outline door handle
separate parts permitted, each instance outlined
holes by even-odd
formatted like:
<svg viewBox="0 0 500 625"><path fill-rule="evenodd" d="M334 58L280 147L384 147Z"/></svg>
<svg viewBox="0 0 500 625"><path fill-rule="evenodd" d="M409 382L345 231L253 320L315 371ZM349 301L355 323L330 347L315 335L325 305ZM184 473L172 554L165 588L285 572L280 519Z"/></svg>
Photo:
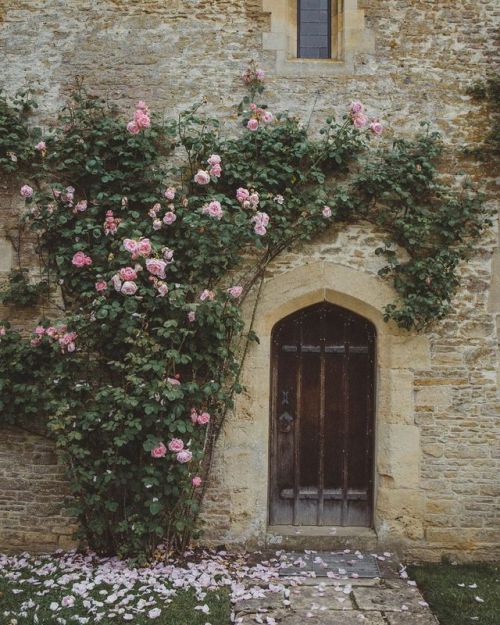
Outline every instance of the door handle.
<svg viewBox="0 0 500 625"><path fill-rule="evenodd" d="M284 411L278 418L282 426L290 426L292 422L293 422L295 418L287 411Z"/></svg>

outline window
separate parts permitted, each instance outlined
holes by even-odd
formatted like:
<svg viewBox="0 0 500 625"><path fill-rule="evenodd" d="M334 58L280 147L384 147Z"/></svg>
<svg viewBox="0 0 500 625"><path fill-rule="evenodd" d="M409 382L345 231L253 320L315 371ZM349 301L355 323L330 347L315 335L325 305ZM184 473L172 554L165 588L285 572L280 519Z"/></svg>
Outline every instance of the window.
<svg viewBox="0 0 500 625"><path fill-rule="evenodd" d="M322 59L331 58L331 25L332 21L331 10L331 0L298 0L298 9L297 24L298 28L297 39L298 43L297 58L311 58Z"/></svg>
<svg viewBox="0 0 500 625"><path fill-rule="evenodd" d="M270 29L263 33L263 49L275 52L276 75L293 78L298 77L326 76L355 73L357 61L360 54L373 54L375 50L375 42L374 33L365 27L365 10L358 8L358 0L263 0L263 9L270 17Z"/></svg>

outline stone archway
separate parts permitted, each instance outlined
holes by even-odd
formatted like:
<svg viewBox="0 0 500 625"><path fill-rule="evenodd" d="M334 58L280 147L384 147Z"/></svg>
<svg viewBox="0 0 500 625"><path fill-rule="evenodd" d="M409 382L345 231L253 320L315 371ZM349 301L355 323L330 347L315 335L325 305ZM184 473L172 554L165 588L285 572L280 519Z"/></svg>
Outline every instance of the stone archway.
<svg viewBox="0 0 500 625"><path fill-rule="evenodd" d="M413 369L429 367L430 359L428 339L424 336L411 334L383 321L382 308L394 299L394 292L386 282L374 275L329 262L312 262L275 275L265 280L257 307L254 329L259 337L259 344L252 346L245 363L242 380L247 392L238 398L234 416L227 422L220 456L216 462L217 468L223 468L223 485L230 501L230 519L226 536L228 541L264 540L266 534L268 513L270 386L271 331L277 321L302 308L325 301L348 309L368 319L376 328L378 345L376 363L377 388L376 398L375 471L374 526L380 541L393 543L422 538L423 496L420 490L420 435L414 420L414 398ZM250 318L252 302L248 302L247 318Z"/></svg>

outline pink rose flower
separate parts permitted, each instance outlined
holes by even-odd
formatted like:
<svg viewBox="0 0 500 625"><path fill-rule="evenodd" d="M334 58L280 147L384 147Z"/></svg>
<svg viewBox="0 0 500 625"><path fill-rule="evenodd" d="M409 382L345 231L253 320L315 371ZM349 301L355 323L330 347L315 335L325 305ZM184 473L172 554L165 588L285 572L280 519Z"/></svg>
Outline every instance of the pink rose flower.
<svg viewBox="0 0 500 625"><path fill-rule="evenodd" d="M261 225L265 227L267 227L269 223L269 216L267 213L263 212L257 212L255 216L252 219L256 224Z"/></svg>
<svg viewBox="0 0 500 625"><path fill-rule="evenodd" d="M166 213L163 218L163 222L168 225L170 225L176 221L177 217L175 213L171 211L166 212Z"/></svg>
<svg viewBox="0 0 500 625"><path fill-rule="evenodd" d="M257 108L257 104L253 103L251 103L249 107L251 111L257 111L258 107Z"/></svg>
<svg viewBox="0 0 500 625"><path fill-rule="evenodd" d="M68 333L64 333L63 335L58 341L61 346L66 346L75 341L77 337L77 333L75 332L72 332Z"/></svg>
<svg viewBox="0 0 500 625"><path fill-rule="evenodd" d="M177 378L167 377L167 382L171 384L172 385L179 385L180 383L180 382Z"/></svg>
<svg viewBox="0 0 500 625"><path fill-rule="evenodd" d="M196 424L198 419L198 413L196 409L194 408L191 409L190 417L193 424Z"/></svg>
<svg viewBox="0 0 500 625"><path fill-rule="evenodd" d="M330 218L332 215L332 211L330 207L325 205L322 210L322 213L323 217L328 218Z"/></svg>
<svg viewBox="0 0 500 625"><path fill-rule="evenodd" d="M191 461L192 459L192 453L188 450L184 450L177 453L176 457L178 462L182 463L186 463Z"/></svg>
<svg viewBox="0 0 500 625"><path fill-rule="evenodd" d="M259 235L260 236L264 236L267 232L267 231L266 227L260 224L256 224L254 228L255 233Z"/></svg>
<svg viewBox="0 0 500 625"><path fill-rule="evenodd" d="M196 488L200 487L202 483L202 481L201 477L197 476L194 476L192 479L192 485Z"/></svg>
<svg viewBox="0 0 500 625"><path fill-rule="evenodd" d="M156 447L151 450L151 456L154 458L161 458L165 456L167 452L167 449L163 442L161 442Z"/></svg>
<svg viewBox="0 0 500 625"><path fill-rule="evenodd" d="M125 295L134 295L137 291L138 287L136 283L132 281L126 281L122 284L121 288L121 292Z"/></svg>
<svg viewBox="0 0 500 625"><path fill-rule="evenodd" d="M150 128L150 119L149 115L145 111L141 109L137 109L134 114L134 120L139 129Z"/></svg>
<svg viewBox="0 0 500 625"><path fill-rule="evenodd" d="M252 207L252 208L256 208L258 205L260 200L259 195L258 193L254 192L252 193L251 193L248 199Z"/></svg>
<svg viewBox="0 0 500 625"><path fill-rule="evenodd" d="M232 296L230 297L239 298L243 291L243 287L241 286L234 286L230 288L226 291Z"/></svg>
<svg viewBox="0 0 500 625"><path fill-rule="evenodd" d="M127 125L127 131L131 134L136 135L140 132L140 128L136 122L134 121L130 121Z"/></svg>
<svg viewBox="0 0 500 625"><path fill-rule="evenodd" d="M104 291L108 288L108 285L106 281L104 280L98 280L95 284L95 289L98 293L102 293Z"/></svg>
<svg viewBox="0 0 500 625"><path fill-rule="evenodd" d="M264 80L265 76L265 71L261 69L257 68L259 69L256 69L255 74L256 79L260 81Z"/></svg>
<svg viewBox="0 0 500 625"><path fill-rule="evenodd" d="M209 423L210 419L210 414L206 412L202 412L202 413L198 415L197 419L197 423L200 425L205 425Z"/></svg>
<svg viewBox="0 0 500 625"><path fill-rule="evenodd" d="M264 123L270 123L272 122L274 118L272 113L268 111L265 111L262 116L262 119Z"/></svg>
<svg viewBox="0 0 500 625"><path fill-rule="evenodd" d="M162 279L165 279L165 269L167 265L165 261L157 259L146 259L146 268L151 274L156 276Z"/></svg>
<svg viewBox="0 0 500 625"><path fill-rule="evenodd" d="M123 245L124 249L133 255L137 254L138 250L138 246L137 241L136 241L132 239L126 239L123 241Z"/></svg>
<svg viewBox="0 0 500 625"><path fill-rule="evenodd" d="M137 272L131 267L126 267L121 269L120 268L119 275L122 281L132 281L137 279Z"/></svg>
<svg viewBox="0 0 500 625"><path fill-rule="evenodd" d="M207 161L209 165L213 166L218 164L219 166L221 162L221 158L220 156L216 154L212 154L208 159Z"/></svg>
<svg viewBox="0 0 500 625"><path fill-rule="evenodd" d="M36 144L34 149L40 152L45 152L47 148L46 149L46 144L44 141L40 141L40 142Z"/></svg>
<svg viewBox="0 0 500 625"><path fill-rule="evenodd" d="M349 110L352 116L359 115L357 114L363 113L364 109L364 108L363 104L359 101L352 101L349 106Z"/></svg>
<svg viewBox="0 0 500 625"><path fill-rule="evenodd" d="M116 291L119 292L121 291L122 282L119 276L119 274L116 274L111 278L111 282Z"/></svg>
<svg viewBox="0 0 500 625"><path fill-rule="evenodd" d="M5 336L6 334L6 328L4 326L0 326L0 336Z"/></svg>
<svg viewBox="0 0 500 625"><path fill-rule="evenodd" d="M219 164L215 164L210 168L209 172L211 176L218 178L220 177L222 173L222 169L220 165Z"/></svg>
<svg viewBox="0 0 500 625"><path fill-rule="evenodd" d="M136 105L136 109L143 110L144 112L148 112L148 108L145 102L141 100L139 101L138 101Z"/></svg>
<svg viewBox="0 0 500 625"><path fill-rule="evenodd" d="M54 338L58 335L58 331L55 327L51 326L46 329L46 334L52 338Z"/></svg>
<svg viewBox="0 0 500 625"><path fill-rule="evenodd" d="M145 256L149 256L150 253L151 255L152 250L152 246L150 240L146 238L144 238L139 241L137 245L137 250L140 255Z"/></svg>
<svg viewBox="0 0 500 625"><path fill-rule="evenodd" d="M378 135L382 134L383 130L383 128L382 124L378 121L374 121L369 126L371 130L374 134Z"/></svg>
<svg viewBox="0 0 500 625"><path fill-rule="evenodd" d="M30 340L30 345L34 347L39 346L41 343L41 339L40 337L36 337Z"/></svg>
<svg viewBox="0 0 500 625"><path fill-rule="evenodd" d="M75 597L73 596L67 595L69 596L64 596L61 601L61 605L64 607L73 607L75 602Z"/></svg>
<svg viewBox="0 0 500 625"><path fill-rule="evenodd" d="M248 199L250 195L250 192L245 188L238 188L236 192L236 197L239 202L242 202Z"/></svg>
<svg viewBox="0 0 500 625"><path fill-rule="evenodd" d="M167 247L166 247L162 249L163 255L163 257L167 263L171 263L173 261L174 251L171 249Z"/></svg>
<svg viewBox="0 0 500 625"><path fill-rule="evenodd" d="M46 332L45 328L42 326L37 326L34 331L35 334L39 336L43 336Z"/></svg>
<svg viewBox="0 0 500 625"><path fill-rule="evenodd" d="M153 229L156 231L160 230L162 227L162 221L159 219L155 219L152 224Z"/></svg>
<svg viewBox="0 0 500 625"><path fill-rule="evenodd" d="M63 352L66 351L70 353L75 351L76 348L75 341L78 336L76 332L70 332L68 333L64 333L58 340L58 342L61 347ZM61 332L63 331L61 327Z"/></svg>
<svg viewBox="0 0 500 625"><path fill-rule="evenodd" d="M362 113L355 115L353 118L353 124L357 129L361 129L365 127L368 122L368 118L363 114Z"/></svg>
<svg viewBox="0 0 500 625"><path fill-rule="evenodd" d="M169 187L165 190L164 195L168 200L172 201L175 197L176 192L176 188L172 187Z"/></svg>
<svg viewBox="0 0 500 625"><path fill-rule="evenodd" d="M87 200L80 200L75 206L75 211L82 212L86 211L87 209L88 203L87 205Z"/></svg>
<svg viewBox="0 0 500 625"><path fill-rule="evenodd" d="M215 298L215 294L213 291L206 289L204 289L200 295L200 300L203 301L208 300L212 300Z"/></svg>
<svg viewBox="0 0 500 625"><path fill-rule="evenodd" d="M257 119L253 118L247 122L247 128L252 132L257 130L259 126L259 123Z"/></svg>
<svg viewBox="0 0 500 625"><path fill-rule="evenodd" d="M28 199L32 197L33 195L33 188L28 185L23 185L20 190L20 194L22 198Z"/></svg>
<svg viewBox="0 0 500 625"><path fill-rule="evenodd" d="M214 200L208 204L203 207L202 212L209 215L209 216L219 220L223 217L223 211L220 203Z"/></svg>
<svg viewBox="0 0 500 625"><path fill-rule="evenodd" d="M164 297L168 294L169 290L167 284L163 283L162 283L157 286L158 294L160 297Z"/></svg>
<svg viewBox="0 0 500 625"><path fill-rule="evenodd" d="M117 231L118 226L121 221L119 218L115 218L112 211L108 210L106 213L106 217L103 226L104 231L106 235L113 234Z"/></svg>
<svg viewBox="0 0 500 625"><path fill-rule="evenodd" d="M92 259L81 251L75 253L71 261L73 265L79 268L92 264Z"/></svg>
<svg viewBox="0 0 500 625"><path fill-rule="evenodd" d="M196 314L195 311L189 311L187 315L188 320L191 324L192 323L194 322L196 318Z"/></svg>
<svg viewBox="0 0 500 625"><path fill-rule="evenodd" d="M176 453L181 452L184 448L184 444L182 440L181 439L173 438L168 444L168 449L172 452Z"/></svg>
<svg viewBox="0 0 500 625"><path fill-rule="evenodd" d="M204 185L208 184L210 181L210 176L208 172L200 169L194 177L194 180L197 184Z"/></svg>

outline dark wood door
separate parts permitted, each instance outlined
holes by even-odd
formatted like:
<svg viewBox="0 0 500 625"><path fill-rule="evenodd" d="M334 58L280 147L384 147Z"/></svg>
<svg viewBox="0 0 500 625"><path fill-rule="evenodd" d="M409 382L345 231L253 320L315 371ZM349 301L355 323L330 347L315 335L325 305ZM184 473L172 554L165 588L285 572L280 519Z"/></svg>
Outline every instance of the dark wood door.
<svg viewBox="0 0 500 625"><path fill-rule="evenodd" d="M372 526L375 328L369 321L343 308L327 303L322 303L301 310L285 318L274 327L272 338L272 367L270 524L358 526Z"/></svg>

